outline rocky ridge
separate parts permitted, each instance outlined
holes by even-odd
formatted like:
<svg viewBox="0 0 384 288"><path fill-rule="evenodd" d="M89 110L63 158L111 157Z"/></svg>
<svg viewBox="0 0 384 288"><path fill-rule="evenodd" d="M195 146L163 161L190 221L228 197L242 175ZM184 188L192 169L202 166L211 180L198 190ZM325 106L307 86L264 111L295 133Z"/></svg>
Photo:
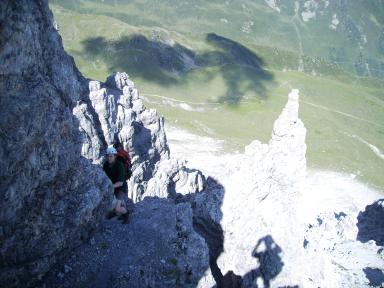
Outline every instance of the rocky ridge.
<svg viewBox="0 0 384 288"><path fill-rule="evenodd" d="M241 155L237 160L230 183L224 183L227 192L224 198L222 209L223 215L222 226L224 233L224 251L218 259L218 265L224 274L230 271L243 277L243 285L248 288L258 281L264 281L264 285L270 285L270 281L279 274L273 285L299 285L299 279L295 279L296 274L292 273L291 264L293 268L297 263L283 263L282 258L300 259L302 237L300 233L303 229L296 213L300 191L300 184L306 176L306 147L305 140L306 130L302 122L298 117L299 100L299 90L293 90L289 95L287 104L274 124L271 140L268 144L263 144L258 141L253 142L245 148L245 154ZM259 255L266 255L268 263L260 263L261 259ZM274 229L279 222L279 229ZM235 187L239 183L244 185Z"/></svg>
<svg viewBox="0 0 384 288"><path fill-rule="evenodd" d="M132 176L128 183L129 196L135 203L149 196L167 197L170 193L176 196L176 193L186 194L203 191L205 178L199 171L187 171L183 162L171 158L164 129L164 119L153 109L147 109L144 105L134 84L129 78L128 74L124 72L117 72L107 78L106 83L101 83L97 81L89 81L89 99L79 102L73 111L80 123L80 129L83 133L82 155L95 163L102 163L105 147L117 141L123 144L124 148L129 152L132 160L133 172Z"/></svg>

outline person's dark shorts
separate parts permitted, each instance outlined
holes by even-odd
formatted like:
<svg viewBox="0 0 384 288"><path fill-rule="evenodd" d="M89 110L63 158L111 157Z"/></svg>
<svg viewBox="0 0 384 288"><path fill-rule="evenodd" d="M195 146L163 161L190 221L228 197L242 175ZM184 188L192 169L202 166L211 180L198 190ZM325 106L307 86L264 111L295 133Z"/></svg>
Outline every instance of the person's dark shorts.
<svg viewBox="0 0 384 288"><path fill-rule="evenodd" d="M116 189L115 188L114 194L116 198L117 199L122 201L123 206L127 206L128 198L128 189L127 184L128 183L124 182L123 186Z"/></svg>

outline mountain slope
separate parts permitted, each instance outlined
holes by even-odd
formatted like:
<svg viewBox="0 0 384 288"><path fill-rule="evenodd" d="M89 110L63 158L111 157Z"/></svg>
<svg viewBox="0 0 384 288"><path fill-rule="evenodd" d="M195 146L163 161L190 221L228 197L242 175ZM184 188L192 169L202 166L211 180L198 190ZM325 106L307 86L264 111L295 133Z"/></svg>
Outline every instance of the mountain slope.
<svg viewBox="0 0 384 288"><path fill-rule="evenodd" d="M53 1L52 7L67 51L74 56L79 69L87 76L101 80L114 71L129 71L132 78L141 88L141 94L149 106L156 108L166 117L169 124L184 128L198 134L225 140L230 151L239 149L256 137L267 142L273 121L284 104L286 94L294 87L300 88L302 99L302 117L308 127L308 164L312 167L335 170L351 174L377 187L384 187L382 160L384 137L383 128L384 116L383 80L359 77L354 64L357 56L362 50L364 55L378 61L382 58L376 48L382 21L380 17L381 1L367 3L358 1L331 1L326 7L326 1L319 1L315 8L301 1L296 14L294 1L275 1L280 13L265 2L235 1L220 2L168 1L159 3L155 1ZM360 35L367 35L368 42L361 49L355 40L348 38L346 30L339 23L336 30L330 27L335 12L340 22L342 12L358 27ZM302 13L310 9L316 9L316 15L304 22ZM335 63L338 57L346 58L348 63ZM374 24L361 28L362 22Z"/></svg>
<svg viewBox="0 0 384 288"><path fill-rule="evenodd" d="M312 0L288 1L211 1L207 3L203 1L176 1L172 0L162 1L160 6L156 0L144 1L63 1L57 0L52 2L78 13L82 13L108 16L137 27L159 28L174 31L189 37L194 34L198 34L214 32L223 36L248 45L256 45L272 47L291 52L299 56L320 57L329 62L339 65L348 71L361 75L383 78L384 74L384 35L384 22L383 17L384 5L382 0L368 1L348 1L342 0L330 1L326 0L316 1Z"/></svg>

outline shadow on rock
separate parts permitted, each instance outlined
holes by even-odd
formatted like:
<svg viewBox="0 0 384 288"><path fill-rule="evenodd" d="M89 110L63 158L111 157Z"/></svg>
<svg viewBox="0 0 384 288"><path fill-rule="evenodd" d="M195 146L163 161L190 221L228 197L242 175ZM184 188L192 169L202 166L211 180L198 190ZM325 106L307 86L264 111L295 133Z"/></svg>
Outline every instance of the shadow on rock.
<svg viewBox="0 0 384 288"><path fill-rule="evenodd" d="M363 270L366 276L370 283L369 284L370 286L379 287L384 287L380 285L383 285L384 283L384 273L380 269L376 269L368 267L367 267L363 269Z"/></svg>
<svg viewBox="0 0 384 288"><path fill-rule="evenodd" d="M363 243L367 242L371 240L374 240L378 246L384 246L384 199L380 199L372 204L367 206L363 212L360 212L357 218L358 220L357 226L358 230L357 240Z"/></svg>
<svg viewBox="0 0 384 288"><path fill-rule="evenodd" d="M219 224L222 218L221 206L223 201L225 190L221 184L211 177L207 177L206 188L201 192L183 196L179 194L176 201L179 202L189 202L193 210L193 228L199 235L203 237L208 246L209 252L209 265L213 277L218 286L221 283L223 276L216 262L218 258L223 251L224 235L221 225Z"/></svg>
<svg viewBox="0 0 384 288"><path fill-rule="evenodd" d="M252 253L252 256L258 259L259 267L248 272L242 277L236 274L232 271L227 272L223 277L222 273L220 279L215 287L222 288L231 288L250 287L254 288L261 287L267 288L270 287L270 281L276 277L281 272L284 265L280 256L282 250L280 246L273 240L272 236L268 235L259 239ZM295 288L299 286L297 286L290 287Z"/></svg>
<svg viewBox="0 0 384 288"><path fill-rule="evenodd" d="M123 288L128 287L136 288L145 287L194 287L208 268L209 258L207 245L195 231L192 224L192 210L189 203L176 203L170 199L151 197L147 197L140 202L136 204L128 225L122 225L117 218L104 221L102 228L93 236L89 242L74 250L65 261L57 266L46 278L42 287L105 287Z"/></svg>
<svg viewBox="0 0 384 288"><path fill-rule="evenodd" d="M142 122L134 121L133 120L132 125L134 129L134 133L132 138L132 142L134 150L140 161L145 163L145 169L143 175L143 180L148 181L153 175L153 171L155 170L155 166L158 161L160 161L161 156L156 149L153 149L152 144L152 137L151 130L145 127ZM145 161L149 159L152 161Z"/></svg>
<svg viewBox="0 0 384 288"><path fill-rule="evenodd" d="M270 287L270 281L276 277L282 270L284 264L280 256L282 250L278 244L273 240L272 236L268 235L258 240L256 245L251 255L259 260L259 267L248 272L243 278L242 287L258 287L257 282L261 280L263 284L262 288L263 287L267 288Z"/></svg>
<svg viewBox="0 0 384 288"><path fill-rule="evenodd" d="M266 97L265 82L273 80L273 74L265 70L263 59L246 47L237 42L210 32L206 37L206 41L211 50L198 53L178 43L169 44L156 38L152 40L142 35L138 34L123 37L116 40L108 40L102 37L91 37L82 42L84 52L80 55L90 61L100 58L106 63L110 72L117 71L128 71L137 77L164 86L177 85L186 82L188 72L198 69L213 68L218 69L204 69L205 82L220 74L225 79L226 91L219 99L220 103L237 104L247 93L256 92L262 97Z"/></svg>
<svg viewBox="0 0 384 288"><path fill-rule="evenodd" d="M220 283L223 276L217 264L217 260L220 255L223 251L223 241L224 243L223 231L221 225L215 222L210 219L207 219L197 216L193 218L193 226L195 230L204 238L208 246L209 250L209 264L211 271L216 283Z"/></svg>
<svg viewBox="0 0 384 288"><path fill-rule="evenodd" d="M214 287L223 288L250 287L258 287L257 281L261 281L264 288L270 287L270 281L276 277L281 272L284 265L280 256L282 250L280 246L273 240L272 236L268 235L259 239L252 253L253 257L257 258L260 264L258 268L250 271L243 277L240 276L230 271L224 275L217 264L217 260L224 249L224 233L220 221L222 218L221 206L224 198L225 190L223 186L213 178L208 177L206 189L199 193L191 194L184 196L178 195L176 202L189 202L193 210L193 224L194 230L202 236L207 244L209 249L209 265L213 277L216 283Z"/></svg>

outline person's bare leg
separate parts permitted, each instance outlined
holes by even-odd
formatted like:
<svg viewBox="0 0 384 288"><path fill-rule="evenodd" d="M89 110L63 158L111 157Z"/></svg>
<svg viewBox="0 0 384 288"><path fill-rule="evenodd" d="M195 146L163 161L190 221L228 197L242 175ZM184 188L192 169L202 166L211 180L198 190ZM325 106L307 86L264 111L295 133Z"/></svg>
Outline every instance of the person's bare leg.
<svg viewBox="0 0 384 288"><path fill-rule="evenodd" d="M118 211L119 215L119 219L123 221L122 223L124 224L128 224L129 220L129 214L127 209L123 206L123 202L122 201L118 201L118 205L117 205L115 210Z"/></svg>
<svg viewBox="0 0 384 288"><path fill-rule="evenodd" d="M116 207L115 205L115 210L118 215L126 214L127 212L126 208L122 205L122 201L121 200L117 200Z"/></svg>
<svg viewBox="0 0 384 288"><path fill-rule="evenodd" d="M117 200L115 196L112 202L111 209L112 210L109 210L106 216L107 219L110 219L114 217L118 216L116 212Z"/></svg>

